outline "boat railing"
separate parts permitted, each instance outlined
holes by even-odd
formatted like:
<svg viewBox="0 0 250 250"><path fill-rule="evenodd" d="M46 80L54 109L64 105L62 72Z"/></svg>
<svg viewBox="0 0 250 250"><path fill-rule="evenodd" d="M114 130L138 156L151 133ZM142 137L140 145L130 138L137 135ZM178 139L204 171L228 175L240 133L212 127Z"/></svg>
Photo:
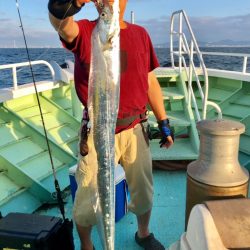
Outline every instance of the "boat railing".
<svg viewBox="0 0 250 250"><path fill-rule="evenodd" d="M200 51L189 21L187 16L184 10L180 10L173 13L171 17L170 38L170 48L171 64L175 69L175 56L179 57L178 58L178 66L180 74L183 72L183 68L188 80L188 100L187 100L189 108L193 104L197 120L206 119L207 111L207 106L212 106L217 111L219 120L222 118L222 113L220 107L214 102L208 100L208 90L209 86L208 75L207 71L202 55ZM202 118L201 118L199 110L193 88L194 80L196 82L202 102ZM198 58L202 72L204 76L204 86L202 87L194 62L194 54L196 54ZM174 48L174 36L177 36L178 40L178 47L176 51ZM178 16L178 31L174 31L175 17ZM188 32L189 38L189 44L183 29L184 24ZM189 58L189 62L187 65L185 55Z"/></svg>
<svg viewBox="0 0 250 250"><path fill-rule="evenodd" d="M242 53L236 53L220 52L216 52L202 51L201 53L204 55L215 56L232 57L241 57L243 60L242 67L242 71L238 71L244 74L248 73L247 72L248 57L249 58L250 58L250 54Z"/></svg>
<svg viewBox="0 0 250 250"><path fill-rule="evenodd" d="M12 64L0 65L0 70L11 69L12 71L13 86L14 90L18 89L17 72L17 68L20 68L30 66L31 63L32 67L34 65L43 65L47 66L51 74L52 79L54 80L55 78L55 72L51 64L46 61L42 60L38 60L36 61L26 62L16 63Z"/></svg>

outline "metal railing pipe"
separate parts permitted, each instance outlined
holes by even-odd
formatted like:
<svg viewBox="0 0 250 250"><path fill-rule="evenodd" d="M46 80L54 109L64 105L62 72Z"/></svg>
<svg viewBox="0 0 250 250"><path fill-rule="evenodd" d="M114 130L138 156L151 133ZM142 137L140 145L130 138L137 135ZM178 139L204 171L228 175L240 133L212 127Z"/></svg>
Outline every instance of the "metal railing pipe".
<svg viewBox="0 0 250 250"><path fill-rule="evenodd" d="M30 65L31 62L31 65L38 65L42 64L48 67L50 71L53 82L55 79L55 72L52 66L46 61L42 60L38 60L36 61L26 62L16 63L12 64L0 65L0 70L7 69L12 69L13 86L15 90L16 89L18 88L17 73L17 68L20 67L25 67Z"/></svg>
<svg viewBox="0 0 250 250"><path fill-rule="evenodd" d="M200 51L193 32L190 24L186 14L182 9L173 13L171 17L170 43L170 47L171 61L173 68L174 66L174 54L176 54L173 48L173 35L178 33L179 37L179 46L178 50L179 68L180 74L182 70L182 64L184 66L188 80L188 102L190 102L190 94L197 114L197 110L198 110L196 100L193 91L192 87L193 71L195 76L197 84L202 100L203 105L202 110L202 119L206 119L207 107L209 105L213 106L218 113L218 117L222 117L222 112L217 104L207 100L208 98L208 75L203 58L202 54ZM204 93L201 86L198 75L197 75L195 66L193 60L193 54L196 53L199 60L200 64L204 77ZM183 18L190 34L191 38L190 50L184 33L183 32ZM178 14L179 16L179 32L174 32L174 17ZM188 73L186 63L185 61L184 54L187 54L189 58L189 71ZM197 116L198 120L200 119L198 115Z"/></svg>

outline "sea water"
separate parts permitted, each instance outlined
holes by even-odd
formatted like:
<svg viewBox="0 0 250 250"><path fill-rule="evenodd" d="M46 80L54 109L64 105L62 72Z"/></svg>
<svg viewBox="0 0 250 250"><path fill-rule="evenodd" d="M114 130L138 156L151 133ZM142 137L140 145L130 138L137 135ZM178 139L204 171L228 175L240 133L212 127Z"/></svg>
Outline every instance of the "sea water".
<svg viewBox="0 0 250 250"><path fill-rule="evenodd" d="M29 52L31 60L44 60L49 62L53 60L54 61L63 66L66 60L70 60L74 61L74 55L70 52L63 48L29 48ZM242 71L243 57L215 56L207 55L203 55L204 61L207 68L225 69L226 70ZM0 48L0 65L24 62L28 61L27 53L25 48ZM207 51L212 52L239 53L245 53L250 54L250 47L205 47L200 49L200 51L205 52ZM34 65L33 69L35 77L35 81L50 80L51 76L49 71L47 67L43 65ZM170 52L169 48L157 48L155 49L160 65L163 66L171 66L170 56ZM29 67L22 68L17 68L17 72L18 84L28 83L32 82L31 73ZM3 88L12 86L12 81L9 80L12 79L12 73L11 68L7 70L0 70L0 88ZM250 72L250 63L248 63L247 72ZM198 58L194 57L195 64L198 65L197 59Z"/></svg>

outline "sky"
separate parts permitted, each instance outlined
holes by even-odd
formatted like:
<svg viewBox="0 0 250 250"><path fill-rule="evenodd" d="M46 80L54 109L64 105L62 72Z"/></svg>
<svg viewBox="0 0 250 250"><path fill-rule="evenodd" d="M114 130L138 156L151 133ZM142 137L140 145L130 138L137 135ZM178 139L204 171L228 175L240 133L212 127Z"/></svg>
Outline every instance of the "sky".
<svg viewBox="0 0 250 250"><path fill-rule="evenodd" d="M150 35L154 45L169 43L170 17L174 11L183 9L186 13L189 19L194 33L198 42L215 42L223 40L244 41L249 41L250 46L250 0L128 0L128 3L125 16L125 20L130 21L131 11L135 12L135 23L141 25L146 28ZM18 0L20 10L27 41L29 47L61 47L57 34L50 24L48 17L47 0ZM16 0L0 0L0 47L24 47L24 43L16 6ZM93 20L98 16L93 3L88 3L75 17L76 20L84 18Z"/></svg>

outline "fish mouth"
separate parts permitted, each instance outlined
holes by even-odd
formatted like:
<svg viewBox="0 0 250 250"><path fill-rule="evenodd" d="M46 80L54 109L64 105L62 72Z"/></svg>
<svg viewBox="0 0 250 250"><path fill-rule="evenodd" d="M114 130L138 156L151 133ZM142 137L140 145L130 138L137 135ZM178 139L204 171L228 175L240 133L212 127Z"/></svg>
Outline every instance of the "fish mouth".
<svg viewBox="0 0 250 250"><path fill-rule="evenodd" d="M103 9L101 8L105 8L103 7L108 5L111 9L115 1L113 0L91 0L96 6L99 6L99 8Z"/></svg>
<svg viewBox="0 0 250 250"><path fill-rule="evenodd" d="M105 5L109 4L111 7L114 3L114 0L91 0L92 2L98 5Z"/></svg>
<svg viewBox="0 0 250 250"><path fill-rule="evenodd" d="M104 1L102 0L91 0L95 5L99 13L106 7L104 6L108 6L109 9L112 14L113 12L112 4L109 2L109 0Z"/></svg>

